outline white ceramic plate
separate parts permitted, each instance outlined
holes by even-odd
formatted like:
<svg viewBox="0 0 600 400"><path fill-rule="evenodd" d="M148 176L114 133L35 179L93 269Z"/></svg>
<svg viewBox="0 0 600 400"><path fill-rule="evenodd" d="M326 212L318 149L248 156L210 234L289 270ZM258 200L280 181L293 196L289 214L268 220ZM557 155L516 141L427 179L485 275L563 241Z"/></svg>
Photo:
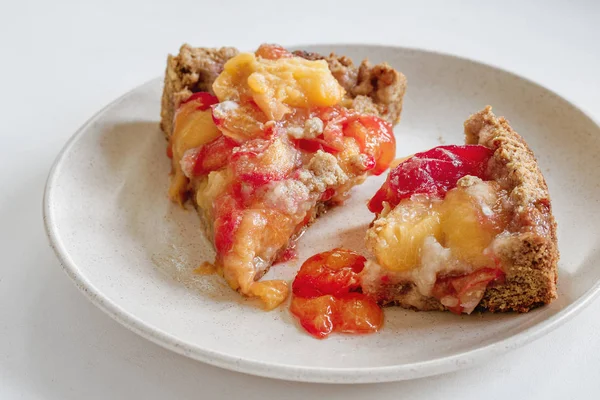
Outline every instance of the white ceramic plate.
<svg viewBox="0 0 600 400"><path fill-rule="evenodd" d="M406 155L444 143L462 143L462 123L466 117L490 103L497 114L506 116L534 149L549 185L559 229L560 267L559 299L549 306L524 314L455 316L449 313L420 313L399 309L385 309L386 323L381 333L363 336L336 335L319 342L300 330L285 307L264 313L226 287L217 277L194 277L190 271L204 260L212 260L213 253L200 231L196 214L171 205L166 197L169 167L164 139L158 127L161 82L159 78L138 87L103 109L75 134L59 156L49 176L44 200L45 222L50 241L66 272L93 302L126 327L171 350L220 367L268 377L315 382L371 382L409 379L463 368L513 349L550 331L586 305L598 293L600 277L599 259L600 215L597 211L600 176L600 128L577 108L551 92L518 76L481 64L451 56L401 48L350 45L309 47L323 53L334 51L357 60L367 57L375 62L386 61L405 73L409 82L401 123L396 129L399 155ZM300 259L272 269L269 275L291 279L302 260L315 253L341 245L363 252L363 236L371 217L364 203L383 181L384 176L370 179L354 191L351 202L325 215L306 232L299 245Z"/></svg>

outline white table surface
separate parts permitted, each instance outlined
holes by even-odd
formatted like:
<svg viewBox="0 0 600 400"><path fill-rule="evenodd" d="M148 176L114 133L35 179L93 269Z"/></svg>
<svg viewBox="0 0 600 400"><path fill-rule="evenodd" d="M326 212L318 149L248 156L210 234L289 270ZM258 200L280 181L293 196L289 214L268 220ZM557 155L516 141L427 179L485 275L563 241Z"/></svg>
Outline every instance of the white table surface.
<svg viewBox="0 0 600 400"><path fill-rule="evenodd" d="M471 370L405 382L355 386L301 384L260 378L218 369L170 352L128 331L89 303L64 274L47 243L42 224L41 202L44 183L52 161L71 134L100 108L129 89L163 73L166 53L175 52L183 41L202 46L232 45L249 50L265 40L286 45L320 42L357 42L391 44L435 50L466 56L519 73L565 96L600 121L600 1L560 1L444 2L344 1L342 6L326 1L300 0L289 6L282 2L240 1L173 1L160 4L150 1L106 1L99 2L29 1L4 2L0 8L1 79L0 230L0 399L185 399L190 398L297 399L317 398L472 399L491 398L600 399L600 304L598 300L565 325L525 347Z"/></svg>

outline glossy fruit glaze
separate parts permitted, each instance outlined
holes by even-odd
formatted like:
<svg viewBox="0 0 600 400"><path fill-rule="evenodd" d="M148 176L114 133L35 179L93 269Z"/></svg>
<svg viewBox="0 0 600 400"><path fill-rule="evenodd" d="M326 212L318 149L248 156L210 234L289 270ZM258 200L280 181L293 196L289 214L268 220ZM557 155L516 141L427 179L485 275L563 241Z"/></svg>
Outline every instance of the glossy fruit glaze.
<svg viewBox="0 0 600 400"><path fill-rule="evenodd" d="M364 269L366 258L352 251L339 248L327 252L316 254L305 261L299 271L292 285L293 295L290 310L307 332L317 338L325 338L332 332L355 333L369 333L378 331L383 323L383 312L375 301L361 292L359 273Z"/></svg>
<svg viewBox="0 0 600 400"><path fill-rule="evenodd" d="M417 153L400 164L390 172L386 181L369 202L369 210L376 213L382 212L384 200L392 207L396 206L401 200L416 194L422 194L437 197L443 197L447 191L455 187L458 180L467 175L474 176L485 179L489 160L493 153L492 149L479 145L449 145L434 148L425 152Z"/></svg>

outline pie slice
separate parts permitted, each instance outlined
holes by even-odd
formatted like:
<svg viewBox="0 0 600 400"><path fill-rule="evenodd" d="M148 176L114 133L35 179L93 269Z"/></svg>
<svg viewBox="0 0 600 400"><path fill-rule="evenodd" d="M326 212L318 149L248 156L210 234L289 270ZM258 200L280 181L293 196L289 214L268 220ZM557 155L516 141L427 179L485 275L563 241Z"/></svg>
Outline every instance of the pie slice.
<svg viewBox="0 0 600 400"><path fill-rule="evenodd" d="M403 161L391 171L386 181L369 203L369 209L377 215L367 234L367 245L377 261L367 262L362 272L362 291L376 299L381 304L393 304L418 310L448 310L457 314L470 313L477 308L481 310L526 312L535 307L549 303L557 297L557 263L559 256L557 247L556 224L552 214L548 188L531 150L505 119L496 117L489 106L467 119L464 125L467 145L441 146L413 156Z"/></svg>
<svg viewBox="0 0 600 400"><path fill-rule="evenodd" d="M167 155L173 160L169 198L182 205L188 199L193 202L216 251L215 267L232 288L247 296L259 298L266 309L273 309L287 297L288 287L285 281L259 281L273 263L292 257L296 241L311 222L330 207L343 202L352 187L360 183L370 174L380 174L386 170L395 156L395 140L391 125L399 121L406 81L404 76L386 64L372 66L366 61L356 68L349 59L333 55L326 57L304 52L292 53L279 46L263 45L254 53L240 53L233 48L197 49L184 45L177 57L169 56L162 99L161 126L168 139Z"/></svg>

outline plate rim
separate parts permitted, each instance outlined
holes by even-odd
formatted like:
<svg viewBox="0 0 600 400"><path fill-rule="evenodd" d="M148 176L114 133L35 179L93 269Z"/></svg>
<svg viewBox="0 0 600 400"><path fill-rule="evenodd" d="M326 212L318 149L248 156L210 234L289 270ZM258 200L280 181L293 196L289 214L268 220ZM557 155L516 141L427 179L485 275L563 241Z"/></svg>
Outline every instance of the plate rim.
<svg viewBox="0 0 600 400"><path fill-rule="evenodd" d="M220 368L257 376L301 382L324 383L369 383L399 381L440 374L473 366L492 356L515 349L543 336L570 320L600 295L600 279L575 301L554 315L510 337L471 350L448 356L415 363L378 367L351 368L307 367L245 359L214 351L180 340L167 332L145 322L122 308L118 304L103 296L102 292L84 276L80 274L77 265L71 258L62 242L52 211L52 196L58 174L69 151L79 138L84 135L88 128L108 110L116 106L134 92L161 80L160 76L134 87L103 107L85 122L68 140L58 154L49 172L43 194L42 211L45 230L50 245L63 269L79 289L93 304L129 330L162 347L177 353ZM505 73L538 87L559 98L584 115L600 129L599 122L584 109L566 97L530 79L509 70L487 63L454 54L414 47L374 44L346 43L316 43L310 44L289 46L294 48L303 47L367 47L406 52L415 52L447 57L489 68Z"/></svg>

